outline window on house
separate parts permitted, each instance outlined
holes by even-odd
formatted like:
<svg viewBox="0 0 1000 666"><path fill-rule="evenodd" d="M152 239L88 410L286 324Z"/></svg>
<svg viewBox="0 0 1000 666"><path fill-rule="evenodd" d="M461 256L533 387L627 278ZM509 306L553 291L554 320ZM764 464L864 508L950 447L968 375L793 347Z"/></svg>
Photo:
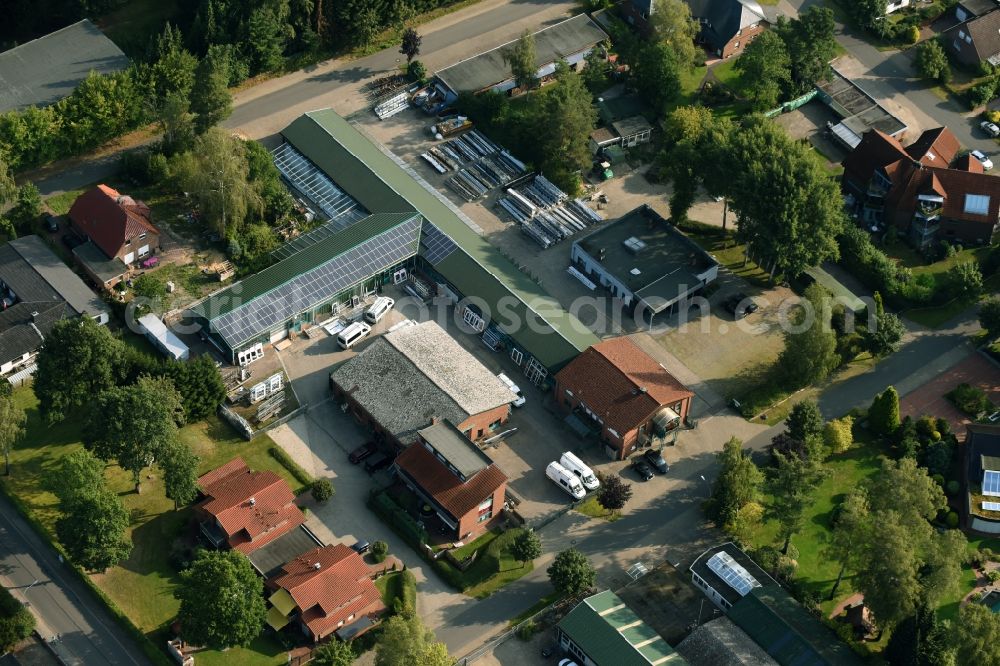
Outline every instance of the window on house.
<svg viewBox="0 0 1000 666"><path fill-rule="evenodd" d="M958 51L961 50L961 41L958 39L954 39L952 45L954 50Z"/></svg>
<svg viewBox="0 0 1000 666"><path fill-rule="evenodd" d="M477 519L477 523L481 523L487 521L492 518L492 509L486 512L479 515Z"/></svg>
<svg viewBox="0 0 1000 666"><path fill-rule="evenodd" d="M570 397L574 397L572 396L574 395L572 391L568 389L565 389L565 394Z"/></svg>
<svg viewBox="0 0 1000 666"><path fill-rule="evenodd" d="M143 240L146 238L147 234L146 232L142 232L138 237L139 240Z"/></svg>
<svg viewBox="0 0 1000 666"><path fill-rule="evenodd" d="M347 621L351 621L355 618L355 614L352 614L347 617Z"/></svg>
<svg viewBox="0 0 1000 666"><path fill-rule="evenodd" d="M983 474L982 491L983 495L990 496L1000 496L1000 472L991 470L984 470Z"/></svg>
<svg viewBox="0 0 1000 666"><path fill-rule="evenodd" d="M736 41L734 45L735 50L740 48L740 42L738 41Z"/></svg>
<svg viewBox="0 0 1000 666"><path fill-rule="evenodd" d="M964 212L968 214L981 215L986 215L989 209L990 203L990 195L965 194Z"/></svg>

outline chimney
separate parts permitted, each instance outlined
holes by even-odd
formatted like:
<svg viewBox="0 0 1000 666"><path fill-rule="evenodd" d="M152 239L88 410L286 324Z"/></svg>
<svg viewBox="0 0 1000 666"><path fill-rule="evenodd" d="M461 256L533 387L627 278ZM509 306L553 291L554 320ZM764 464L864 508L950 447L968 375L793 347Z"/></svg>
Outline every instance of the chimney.
<svg viewBox="0 0 1000 666"><path fill-rule="evenodd" d="M32 319L33 323L38 321L39 313L38 311L33 311L31 314Z"/></svg>
<svg viewBox="0 0 1000 666"><path fill-rule="evenodd" d="M312 566L313 569L316 570L320 570L321 568L321 563L317 561Z"/></svg>
<svg viewBox="0 0 1000 666"><path fill-rule="evenodd" d="M255 498L253 497L252 496L249 500L249 505L251 506L255 506L256 502Z"/></svg>

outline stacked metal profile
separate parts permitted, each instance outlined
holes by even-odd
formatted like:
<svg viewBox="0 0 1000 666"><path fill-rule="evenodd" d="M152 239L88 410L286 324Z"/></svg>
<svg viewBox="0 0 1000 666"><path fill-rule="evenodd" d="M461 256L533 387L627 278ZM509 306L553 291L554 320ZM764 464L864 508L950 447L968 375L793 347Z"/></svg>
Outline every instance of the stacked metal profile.
<svg viewBox="0 0 1000 666"><path fill-rule="evenodd" d="M568 196L539 173L532 181L514 188L507 189L506 195L497 202L520 226L521 230L545 249L601 220L600 215L591 209L580 199L569 200Z"/></svg>
<svg viewBox="0 0 1000 666"><path fill-rule="evenodd" d="M471 202L486 196L492 190L505 185L525 171L525 165L510 154L492 142L475 129L462 135L432 148L420 156L440 174L455 172L446 182L449 187L465 200Z"/></svg>

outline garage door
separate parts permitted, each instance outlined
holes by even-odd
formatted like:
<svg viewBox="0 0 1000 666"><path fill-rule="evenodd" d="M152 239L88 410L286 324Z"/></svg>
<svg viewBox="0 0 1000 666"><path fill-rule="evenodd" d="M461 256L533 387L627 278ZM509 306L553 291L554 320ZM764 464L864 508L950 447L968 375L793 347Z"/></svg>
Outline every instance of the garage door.
<svg viewBox="0 0 1000 666"><path fill-rule="evenodd" d="M123 257L123 260L126 265L133 263L135 257L134 253L130 252Z"/></svg>
<svg viewBox="0 0 1000 666"><path fill-rule="evenodd" d="M288 330L284 328L271 332L270 337L270 343L275 343L280 341L288 337Z"/></svg>
<svg viewBox="0 0 1000 666"><path fill-rule="evenodd" d="M139 248L138 255L138 256L142 257L148 254L149 254L150 249L148 244Z"/></svg>

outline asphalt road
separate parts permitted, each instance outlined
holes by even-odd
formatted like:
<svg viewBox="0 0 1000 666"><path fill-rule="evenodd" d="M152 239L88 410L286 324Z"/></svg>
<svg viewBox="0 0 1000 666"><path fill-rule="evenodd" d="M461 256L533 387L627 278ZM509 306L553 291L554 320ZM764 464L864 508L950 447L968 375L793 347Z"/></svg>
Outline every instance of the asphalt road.
<svg viewBox="0 0 1000 666"><path fill-rule="evenodd" d="M65 664L86 666L109 665L136 666L150 664L133 640L119 626L102 604L59 560L58 554L36 533L4 496L0 495L0 581L19 601L26 602L38 621L37 630Z"/></svg>

